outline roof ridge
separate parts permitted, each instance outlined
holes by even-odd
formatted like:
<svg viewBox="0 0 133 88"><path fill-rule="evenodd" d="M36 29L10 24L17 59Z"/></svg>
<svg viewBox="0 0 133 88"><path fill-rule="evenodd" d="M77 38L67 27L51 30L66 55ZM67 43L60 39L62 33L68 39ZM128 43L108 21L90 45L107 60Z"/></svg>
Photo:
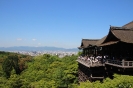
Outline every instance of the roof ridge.
<svg viewBox="0 0 133 88"><path fill-rule="evenodd" d="M122 27L110 26L111 31L113 28L113 30L117 29L118 30L125 29L129 29L125 27Z"/></svg>
<svg viewBox="0 0 133 88"><path fill-rule="evenodd" d="M98 39L88 39L91 40L100 40Z"/></svg>
<svg viewBox="0 0 133 88"><path fill-rule="evenodd" d="M130 22L122 26L123 27L127 26L129 24L133 23L133 21Z"/></svg>
<svg viewBox="0 0 133 88"><path fill-rule="evenodd" d="M81 39L84 40L88 40L92 41L101 40L99 39Z"/></svg>
<svg viewBox="0 0 133 88"><path fill-rule="evenodd" d="M130 31L128 30L133 31L133 29L111 29L112 31L115 30L119 30Z"/></svg>

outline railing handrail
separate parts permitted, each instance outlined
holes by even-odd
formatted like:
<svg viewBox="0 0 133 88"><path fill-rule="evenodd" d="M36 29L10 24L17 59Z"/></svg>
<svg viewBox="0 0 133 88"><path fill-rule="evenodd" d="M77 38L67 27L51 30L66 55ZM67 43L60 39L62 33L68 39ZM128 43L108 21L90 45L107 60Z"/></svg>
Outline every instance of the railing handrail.
<svg viewBox="0 0 133 88"><path fill-rule="evenodd" d="M116 60L106 59L105 64L114 64L115 66L126 67L133 67L133 61L129 61L121 60L123 61ZM92 60L88 60L87 58L78 58L78 60L79 60L86 65L90 67L91 66L100 66L104 64L105 63L100 62L102 61L93 62Z"/></svg>
<svg viewBox="0 0 133 88"><path fill-rule="evenodd" d="M126 62L133 62L133 61L123 61Z"/></svg>
<svg viewBox="0 0 133 88"><path fill-rule="evenodd" d="M123 61L115 60L107 59L106 63L109 63L117 65L124 67L133 67L133 61L129 61L121 60Z"/></svg>

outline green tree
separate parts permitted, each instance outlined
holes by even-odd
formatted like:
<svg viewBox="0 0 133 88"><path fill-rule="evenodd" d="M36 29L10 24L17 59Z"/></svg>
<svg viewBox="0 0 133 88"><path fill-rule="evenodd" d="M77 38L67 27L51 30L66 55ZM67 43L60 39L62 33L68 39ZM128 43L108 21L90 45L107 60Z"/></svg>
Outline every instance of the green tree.
<svg viewBox="0 0 133 88"><path fill-rule="evenodd" d="M2 65L3 70L5 73L7 78L9 78L11 74L11 72L13 69L14 68L16 72L16 74L20 74L20 71L18 63L18 59L17 55L9 55L5 60Z"/></svg>

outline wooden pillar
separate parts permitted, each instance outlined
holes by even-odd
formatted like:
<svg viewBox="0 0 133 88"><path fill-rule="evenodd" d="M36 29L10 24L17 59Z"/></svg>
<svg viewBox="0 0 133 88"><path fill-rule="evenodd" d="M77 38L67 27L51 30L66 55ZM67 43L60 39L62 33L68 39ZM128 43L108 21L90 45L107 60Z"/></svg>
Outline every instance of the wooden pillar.
<svg viewBox="0 0 133 88"><path fill-rule="evenodd" d="M88 47L86 51L87 53L88 56Z"/></svg>
<svg viewBox="0 0 133 88"><path fill-rule="evenodd" d="M93 55L95 55L95 48L93 48L93 52L94 50Z"/></svg>
<svg viewBox="0 0 133 88"><path fill-rule="evenodd" d="M124 58L122 61L122 66L124 66Z"/></svg>
<svg viewBox="0 0 133 88"><path fill-rule="evenodd" d="M85 56L87 56L87 49L85 49Z"/></svg>
<svg viewBox="0 0 133 88"><path fill-rule="evenodd" d="M97 47L95 47L96 49L96 57L97 55Z"/></svg>
<svg viewBox="0 0 133 88"><path fill-rule="evenodd" d="M97 56L97 47L94 47L95 52L95 56Z"/></svg>

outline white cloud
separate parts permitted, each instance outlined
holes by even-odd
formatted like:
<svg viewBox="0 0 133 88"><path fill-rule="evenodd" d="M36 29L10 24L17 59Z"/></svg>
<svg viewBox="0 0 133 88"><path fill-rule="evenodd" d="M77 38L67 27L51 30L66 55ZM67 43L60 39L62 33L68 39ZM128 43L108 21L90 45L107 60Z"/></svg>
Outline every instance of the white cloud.
<svg viewBox="0 0 133 88"><path fill-rule="evenodd" d="M19 41L23 40L20 38L15 39L18 41Z"/></svg>
<svg viewBox="0 0 133 88"><path fill-rule="evenodd" d="M32 39L32 41L36 41L36 39Z"/></svg>

